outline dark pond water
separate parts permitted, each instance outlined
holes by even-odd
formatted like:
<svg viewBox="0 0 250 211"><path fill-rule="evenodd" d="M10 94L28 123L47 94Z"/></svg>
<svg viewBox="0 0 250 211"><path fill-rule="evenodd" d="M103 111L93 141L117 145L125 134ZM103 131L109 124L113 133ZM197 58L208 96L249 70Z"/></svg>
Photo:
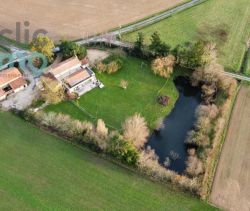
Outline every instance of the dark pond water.
<svg viewBox="0 0 250 211"><path fill-rule="evenodd" d="M168 156L172 162L168 168L182 174L186 167L185 163L187 158L187 148L184 142L186 138L187 134L192 128L195 122L195 112L201 101L200 95L201 97L200 89L192 87L189 82L187 78L179 77L175 79L175 84L179 92L179 97L174 108L169 115L165 118L164 123L164 128L158 132L156 132L151 136L147 145L154 149L156 153L159 157L159 161L162 165ZM178 153L178 158L176 159L177 155ZM172 155L175 154L175 156Z"/></svg>

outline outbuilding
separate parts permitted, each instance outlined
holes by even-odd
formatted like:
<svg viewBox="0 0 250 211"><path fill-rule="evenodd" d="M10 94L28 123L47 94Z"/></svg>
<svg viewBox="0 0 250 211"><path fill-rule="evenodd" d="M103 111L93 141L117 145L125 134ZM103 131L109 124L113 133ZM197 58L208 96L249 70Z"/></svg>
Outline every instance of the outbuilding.
<svg viewBox="0 0 250 211"><path fill-rule="evenodd" d="M7 96L13 93L16 93L22 90L26 87L27 87L27 82L20 71L17 68L13 67L2 71L0 73L0 100L3 100L7 98Z"/></svg>

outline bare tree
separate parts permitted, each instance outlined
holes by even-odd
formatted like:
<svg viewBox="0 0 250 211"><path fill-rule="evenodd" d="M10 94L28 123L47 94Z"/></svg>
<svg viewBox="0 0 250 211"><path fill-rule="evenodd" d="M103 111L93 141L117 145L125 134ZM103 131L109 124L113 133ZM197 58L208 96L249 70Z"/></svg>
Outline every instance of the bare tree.
<svg viewBox="0 0 250 211"><path fill-rule="evenodd" d="M128 85L128 81L122 79L120 82L120 87L123 89L127 89Z"/></svg>
<svg viewBox="0 0 250 211"><path fill-rule="evenodd" d="M136 114L133 116L128 118L123 124L124 138L127 140L132 141L134 145L137 149L141 149L143 147L147 140L147 138L149 135L149 130L147 126L147 124L144 118L140 114Z"/></svg>
<svg viewBox="0 0 250 211"><path fill-rule="evenodd" d="M152 63L152 69L155 74L165 78L169 78L173 71L173 68L175 64L175 57L172 55L168 55L167 57L159 58L155 59Z"/></svg>
<svg viewBox="0 0 250 211"><path fill-rule="evenodd" d="M106 138L108 135L108 129L105 124L103 120L102 119L98 119L96 129L96 133L100 136Z"/></svg>
<svg viewBox="0 0 250 211"><path fill-rule="evenodd" d="M195 151L194 149L190 149L188 152L189 154L187 162L186 161L187 166L186 171L188 174L189 175L193 177L196 176L201 175L199 174L203 173L203 165L201 160L196 156Z"/></svg>

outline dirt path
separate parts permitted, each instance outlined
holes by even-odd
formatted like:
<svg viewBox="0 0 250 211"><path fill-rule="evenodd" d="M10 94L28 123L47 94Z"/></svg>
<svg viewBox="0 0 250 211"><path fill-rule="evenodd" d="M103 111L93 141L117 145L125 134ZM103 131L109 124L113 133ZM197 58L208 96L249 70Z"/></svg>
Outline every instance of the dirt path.
<svg viewBox="0 0 250 211"><path fill-rule="evenodd" d="M233 112L225 144L222 153L218 166L213 186L211 197L211 202L218 206L227 210L238 211L250 211L250 151L249 153L250 145L250 86L243 86L240 91Z"/></svg>
<svg viewBox="0 0 250 211"><path fill-rule="evenodd" d="M64 38L72 39L76 39L99 33L136 21L145 17L164 10L186 1L187 0L165 0L167 1L159 0L125 0L75 0L44 0L42 1L26 0L19 1L15 0L9 0L0 6L0 30L4 28L15 30L16 22L21 22L22 34L24 33L24 21L29 21L30 25L26 28L30 29L31 33L38 29L46 29L51 37L57 40ZM10 37L12 38L16 37L14 32Z"/></svg>

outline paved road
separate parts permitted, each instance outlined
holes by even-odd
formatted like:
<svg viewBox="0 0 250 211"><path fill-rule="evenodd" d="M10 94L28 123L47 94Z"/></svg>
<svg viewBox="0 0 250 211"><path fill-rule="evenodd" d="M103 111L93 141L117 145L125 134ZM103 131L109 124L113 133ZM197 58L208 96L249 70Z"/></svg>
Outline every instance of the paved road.
<svg viewBox="0 0 250 211"><path fill-rule="evenodd" d="M122 28L111 32L107 34L103 35L101 35L85 39L82 40L77 42L77 43L81 45L84 44L88 44L92 43L103 42L112 44L116 44L122 47L131 47L131 44L122 42L116 40L116 36L142 28L160 21L174 14L184 10L190 8L203 2L207 0L193 0L189 2L181 5L162 13L149 18Z"/></svg>
<svg viewBox="0 0 250 211"><path fill-rule="evenodd" d="M225 72L225 74L236 79L250 82L250 77L245 76L233 73L229 72Z"/></svg>

